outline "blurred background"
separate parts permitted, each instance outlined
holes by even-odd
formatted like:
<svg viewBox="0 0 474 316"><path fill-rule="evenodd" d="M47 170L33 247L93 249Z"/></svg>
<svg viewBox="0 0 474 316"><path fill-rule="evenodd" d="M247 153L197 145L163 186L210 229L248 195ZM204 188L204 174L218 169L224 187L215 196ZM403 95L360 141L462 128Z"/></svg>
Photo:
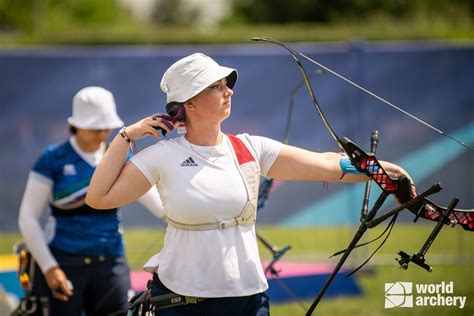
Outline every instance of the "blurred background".
<svg viewBox="0 0 474 316"><path fill-rule="evenodd" d="M352 38L361 38L371 40L408 40L425 39L466 41L473 37L472 18L473 0L417 0L413 1L405 0L297 0L293 1L251 0L97 0L1 0L0 5L0 43L7 45L57 45L80 44L90 45L119 44L184 44L207 43L247 43L250 35L266 33L282 41L345 41Z"/></svg>
<svg viewBox="0 0 474 316"><path fill-rule="evenodd" d="M250 42L253 36L266 36L282 41L469 145L474 147L474 0L346 0L272 0L0 0L0 133L2 140L0 151L0 254L10 254L13 243L20 238L16 221L27 174L43 149L68 137L67 117L71 115L72 96L85 85L100 85L114 92L119 113L126 124L164 110L165 97L158 87L162 74L177 59L198 51L209 55L221 64L239 69L239 80L234 90L232 115L224 124L225 132L257 134L281 140L287 123L289 104L295 103L289 134L289 144L317 151L339 150L317 114L306 91L302 88L300 71L287 52L278 46ZM344 82L316 65L304 61L317 97L330 123L339 135L346 136L368 151L371 131L378 130L381 136L377 157L402 165L413 176L420 192L435 182L441 182L445 189L432 199L444 206L455 196L460 198L459 208L471 209L474 202L474 153ZM289 261L331 263L329 255L345 247L357 227L362 201L363 185L348 185L293 182L276 182L266 207L259 212L258 228L277 246L293 245L286 257ZM432 249L431 263L441 267L430 275L414 266L401 274L394 259L400 247L413 253L420 248L434 224L423 220L413 225L411 214L403 214L387 244L358 278L362 294L355 297L338 296L320 304L324 313L364 315L397 314L400 310L384 310L384 283L403 280L424 283L455 281L459 293L468 296L465 309L419 307L403 313L413 315L435 312L452 315L472 315L474 311L474 286L466 279L474 264L474 248L471 234L458 227L443 230ZM164 225L136 203L122 209L130 263L138 270L148 257L160 249ZM291 303L274 306L274 315L303 314L301 304ZM371 253L368 249L356 252L349 266L362 262ZM269 259L270 253L262 247L262 258ZM152 140L138 144L144 149Z"/></svg>

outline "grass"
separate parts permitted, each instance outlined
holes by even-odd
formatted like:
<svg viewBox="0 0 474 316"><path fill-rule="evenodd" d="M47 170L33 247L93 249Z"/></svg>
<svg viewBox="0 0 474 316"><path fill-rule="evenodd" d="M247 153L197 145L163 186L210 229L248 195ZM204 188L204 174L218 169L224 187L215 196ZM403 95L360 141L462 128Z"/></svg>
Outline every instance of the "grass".
<svg viewBox="0 0 474 316"><path fill-rule="evenodd" d="M410 254L418 251L433 227L432 225L423 225L401 224L396 225L390 237L382 249L375 255L368 268L357 273L355 277L365 293L360 297L345 297L323 300L318 307L315 314L321 315L424 315L436 313L440 315L474 315L474 286L472 282L472 270L474 263L474 247L471 234L458 227L453 229L447 228L443 229L428 253L427 260L435 268L431 274L413 265L407 270L400 270L394 259L398 250L402 249ZM259 227L258 231L276 245L282 247L289 244L292 248L284 259L290 261L321 262L329 262L328 256L338 250L345 248L356 228L325 228L285 229L273 227ZM429 283L454 282L454 295L467 296L466 306L462 310L455 307L423 307L384 309L384 283L402 281L418 283ZM125 233L129 262L133 269L139 269L149 257L159 251L162 245L164 234L164 230L145 230L127 229ZM287 315L304 315L301 305L293 304L272 304L271 311L272 316ZM0 253L11 253L11 246L20 237L16 234L3 234L0 243ZM362 262L371 252L367 249L360 249L354 253L348 265L353 267ZM369 238L374 238L381 232L382 227L369 231ZM265 261L270 258L269 252L261 246L261 256ZM376 246L370 246L370 250L374 250ZM304 303L309 307L310 301ZM315 288L315 294L319 290Z"/></svg>

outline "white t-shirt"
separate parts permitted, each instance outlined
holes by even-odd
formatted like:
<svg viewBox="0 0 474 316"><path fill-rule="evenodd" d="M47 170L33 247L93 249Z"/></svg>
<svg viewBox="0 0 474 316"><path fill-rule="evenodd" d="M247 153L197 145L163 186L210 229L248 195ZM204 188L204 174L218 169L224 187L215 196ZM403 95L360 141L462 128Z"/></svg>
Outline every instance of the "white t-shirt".
<svg viewBox="0 0 474 316"><path fill-rule="evenodd" d="M157 185L165 210L166 217L181 223L194 224L214 222L231 219L239 215L247 201L247 195L242 176L237 168L232 155L232 146L228 137L224 136L221 144L216 146L199 146L191 144L182 136L168 140L163 140L135 155L131 160L151 183ZM225 229L201 231L182 230L168 225L163 248L145 264L145 271L157 271L163 284L178 294L201 297L226 297L251 295L265 291L268 287L260 261L255 231L255 226L236 226ZM242 134L236 136L246 140L251 145L260 166L262 175L266 175L281 150L281 143L267 138Z"/></svg>

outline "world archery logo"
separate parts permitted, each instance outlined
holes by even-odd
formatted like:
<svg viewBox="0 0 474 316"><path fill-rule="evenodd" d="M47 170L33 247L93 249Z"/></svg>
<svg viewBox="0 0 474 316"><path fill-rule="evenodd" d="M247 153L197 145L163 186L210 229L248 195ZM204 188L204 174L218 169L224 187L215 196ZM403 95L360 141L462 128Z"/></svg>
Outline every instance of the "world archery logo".
<svg viewBox="0 0 474 316"><path fill-rule="evenodd" d="M397 282L395 283L385 283L385 308L404 307L413 307L413 286L412 282Z"/></svg>
<svg viewBox="0 0 474 316"><path fill-rule="evenodd" d="M419 307L428 306L433 307L437 306L446 307L457 307L462 310L465 307L467 298L466 296L455 295L454 286L454 281L442 281L441 283L433 284L414 284L410 282L405 282L385 283L385 308L406 307Z"/></svg>

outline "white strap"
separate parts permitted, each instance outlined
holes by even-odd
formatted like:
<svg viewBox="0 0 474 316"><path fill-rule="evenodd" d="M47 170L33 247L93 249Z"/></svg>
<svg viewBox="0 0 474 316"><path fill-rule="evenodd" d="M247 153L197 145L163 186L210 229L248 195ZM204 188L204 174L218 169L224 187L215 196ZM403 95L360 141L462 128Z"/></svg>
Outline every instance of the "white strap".
<svg viewBox="0 0 474 316"><path fill-rule="evenodd" d="M179 229L186 230L201 231L219 229L224 229L238 225L249 226L253 225L255 222L255 209L251 203L247 202L243 210L239 216L235 218L229 220L218 222L207 223L193 224L188 224L177 222L166 217L166 219L169 225Z"/></svg>
<svg viewBox="0 0 474 316"><path fill-rule="evenodd" d="M249 162L239 165L235 150L230 140L227 140L232 148L232 156L238 170L243 180L247 193L247 201L242 211L239 216L229 220L209 223L191 224L181 223L173 220L167 217L166 219L169 225L179 229L186 230L202 231L206 230L223 229L239 225L250 226L256 222L256 209L258 197L258 192L260 176L260 167L257 161L256 156L248 142L241 139L247 149L251 154L254 159L254 161Z"/></svg>

